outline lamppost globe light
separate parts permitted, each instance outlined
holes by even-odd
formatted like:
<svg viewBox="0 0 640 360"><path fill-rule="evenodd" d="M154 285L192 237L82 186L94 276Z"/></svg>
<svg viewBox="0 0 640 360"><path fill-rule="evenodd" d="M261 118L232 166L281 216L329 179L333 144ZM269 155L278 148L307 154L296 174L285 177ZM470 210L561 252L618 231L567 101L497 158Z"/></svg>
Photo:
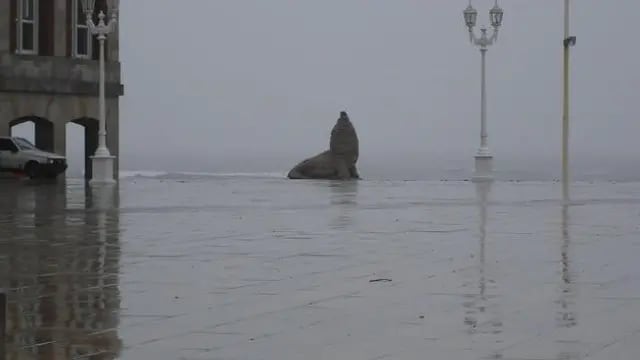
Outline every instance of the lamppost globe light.
<svg viewBox="0 0 640 360"><path fill-rule="evenodd" d="M82 4L84 11L87 16L92 16L94 10L95 4L95 0L82 0Z"/></svg>
<svg viewBox="0 0 640 360"><path fill-rule="evenodd" d="M496 0L496 2L494 6L490 11L490 17L492 25L495 28L499 28L502 24L504 13L504 12L498 5Z"/></svg>
<svg viewBox="0 0 640 360"><path fill-rule="evenodd" d="M464 14L464 18L466 25L469 29L471 31L476 24L477 18L478 13L477 10L472 7L471 3L470 3L463 13Z"/></svg>

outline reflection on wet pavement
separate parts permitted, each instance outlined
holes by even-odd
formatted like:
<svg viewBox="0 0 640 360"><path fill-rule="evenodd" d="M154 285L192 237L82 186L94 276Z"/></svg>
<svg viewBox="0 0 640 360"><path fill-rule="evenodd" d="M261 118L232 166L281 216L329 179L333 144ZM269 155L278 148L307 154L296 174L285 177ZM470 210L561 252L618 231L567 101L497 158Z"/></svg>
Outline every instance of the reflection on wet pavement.
<svg viewBox="0 0 640 360"><path fill-rule="evenodd" d="M0 293L7 293L6 315L0 300L0 321L6 320L6 334L0 347L5 359L497 359L637 359L640 352L640 268L637 261L640 244L640 184L575 184L570 205L560 200L558 183L380 182L293 182L277 179L228 179L173 180L128 179L112 190L89 190L82 183L50 184L0 182Z"/></svg>
<svg viewBox="0 0 640 360"><path fill-rule="evenodd" d="M118 241L118 219L113 210L66 213L67 202L65 189L55 185L27 186L14 186L3 183L2 204L0 212L0 250L2 266L0 277L0 287L8 290L9 297L6 322L6 359L71 359L81 357L96 359L111 359L119 352L121 344L117 333L120 298L118 286L120 248ZM83 200L85 209L99 209L93 195L86 196L83 191L73 195ZM113 198L118 192L112 191Z"/></svg>

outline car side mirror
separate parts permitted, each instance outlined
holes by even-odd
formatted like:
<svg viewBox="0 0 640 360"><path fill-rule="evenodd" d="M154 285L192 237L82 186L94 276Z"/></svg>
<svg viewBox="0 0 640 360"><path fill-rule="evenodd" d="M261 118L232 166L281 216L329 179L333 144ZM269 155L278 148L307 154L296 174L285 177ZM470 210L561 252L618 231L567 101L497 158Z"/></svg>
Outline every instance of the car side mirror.
<svg viewBox="0 0 640 360"><path fill-rule="evenodd" d="M18 149L16 147L12 147L11 150L11 152L15 154L16 153L18 153Z"/></svg>

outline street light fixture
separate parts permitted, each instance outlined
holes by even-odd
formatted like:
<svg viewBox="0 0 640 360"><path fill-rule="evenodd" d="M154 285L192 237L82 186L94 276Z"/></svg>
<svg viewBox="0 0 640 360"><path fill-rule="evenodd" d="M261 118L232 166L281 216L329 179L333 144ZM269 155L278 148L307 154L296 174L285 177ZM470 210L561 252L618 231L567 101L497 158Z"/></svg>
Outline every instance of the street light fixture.
<svg viewBox="0 0 640 360"><path fill-rule="evenodd" d="M98 146L92 159L92 177L89 183L97 185L110 184L115 183L113 172L113 166L115 157L111 155L106 143L106 117L105 72L105 52L104 45L107 35L115 31L119 4L119 0L107 0L108 11L110 14L110 19L104 20L108 16L101 9L98 15L98 23L94 24L93 17L95 6L95 0L82 0L82 4L86 17L86 23L92 34L96 35L99 43L99 119Z"/></svg>
<svg viewBox="0 0 640 360"><path fill-rule="evenodd" d="M464 13L464 17L467 27L471 29L476 26L477 17L478 13L476 9L472 7L471 2L469 2L469 6L465 9Z"/></svg>
<svg viewBox="0 0 640 360"><path fill-rule="evenodd" d="M490 17L492 25L496 29L500 27L502 23L504 14L503 10L498 6L497 0L494 6L490 11Z"/></svg>
<svg viewBox="0 0 640 360"><path fill-rule="evenodd" d="M502 25L504 15L504 11L499 7L497 0L494 6L489 12L490 21L493 28L491 36L487 35L487 27L481 27L481 34L478 38L473 31L476 25L478 13L469 0L469 5L463 12L465 23L468 29L470 42L480 48L481 56L481 137L480 146L475 157L475 169L474 180L478 181L489 180L493 180L493 157L488 147L488 139L486 113L486 53L489 47L497 41L499 29Z"/></svg>

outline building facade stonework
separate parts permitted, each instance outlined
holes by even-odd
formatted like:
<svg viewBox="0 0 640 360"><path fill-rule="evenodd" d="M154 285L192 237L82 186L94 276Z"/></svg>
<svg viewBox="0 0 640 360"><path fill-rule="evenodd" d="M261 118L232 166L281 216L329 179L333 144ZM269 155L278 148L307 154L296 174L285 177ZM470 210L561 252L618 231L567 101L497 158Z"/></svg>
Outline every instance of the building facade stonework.
<svg viewBox="0 0 640 360"><path fill-rule="evenodd" d="M71 122L81 125L85 130L85 177L90 178L92 174L90 156L94 154L98 141L98 82L99 78L98 43L95 37L90 34L86 26L80 0L0 0L0 136L10 135L12 127L28 121L33 122L35 131L34 137L37 147L62 154L66 153L66 125ZM116 156L114 167L114 176L118 177L119 131L119 97L124 94L119 58L119 31L117 25L115 32L109 35L105 44L106 74L106 113L107 145L112 155ZM108 12L106 0L96 0L96 9ZM94 20L97 24L97 15Z"/></svg>

